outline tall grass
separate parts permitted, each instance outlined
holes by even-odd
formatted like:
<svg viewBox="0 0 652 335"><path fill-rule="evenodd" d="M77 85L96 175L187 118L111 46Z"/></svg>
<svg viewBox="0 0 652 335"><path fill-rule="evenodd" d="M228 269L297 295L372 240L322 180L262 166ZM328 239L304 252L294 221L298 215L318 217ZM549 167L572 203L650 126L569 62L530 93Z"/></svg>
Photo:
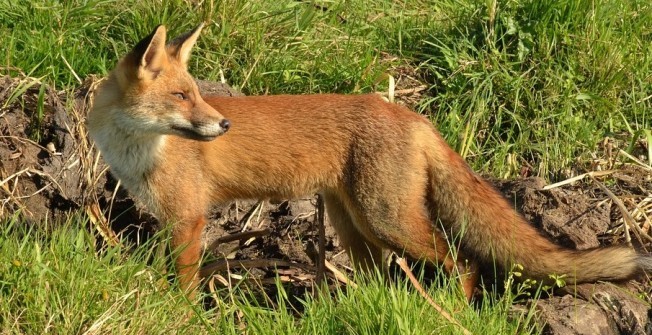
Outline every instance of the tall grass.
<svg viewBox="0 0 652 335"><path fill-rule="evenodd" d="M432 78L433 97L423 103L423 108L434 111L434 117L451 144L471 160L482 164L484 170L492 170L503 176L511 176L519 170L520 164L510 167L507 157L514 155L520 160L532 164L536 173L548 177L567 177L568 169L581 168L596 148L596 144L608 136L626 135L629 139L640 136L642 130L650 128L650 97L652 93L650 27L645 23L652 19L652 7L648 1L515 1L494 3L486 3L448 8L450 15L447 28L431 31L421 40L417 58L422 61L421 66Z"/></svg>
<svg viewBox="0 0 652 335"><path fill-rule="evenodd" d="M0 50L3 73L28 72L66 89L90 74L105 74L128 49L160 23L169 26L172 36L190 29L200 21L209 22L191 61L191 71L199 78L218 80L224 75L227 82L249 94L304 93L327 92L356 93L385 90L385 76L397 66L409 66L429 88L418 110L431 116L451 145L478 169L497 176L514 177L527 165L531 173L557 180L587 168L586 161L605 137L624 137L630 141L649 128L652 97L651 63L652 7L648 1L492 1L326 1L321 2L269 1L147 1L80 0L63 2L41 1L6 1L0 4Z"/></svg>
<svg viewBox="0 0 652 335"><path fill-rule="evenodd" d="M77 217L54 226L29 227L12 220L0 223L0 334L116 334L156 334L169 333L202 334L208 333L231 334L247 333L264 334L461 334L461 329L446 321L404 281L389 284L379 277L358 278L361 287L338 291L312 299L309 294L298 301L290 299L283 285L277 281L277 298L260 299L263 293L254 285L239 282L232 291L218 289L218 303L210 296L205 297L215 307L201 308L201 304L186 300L182 292L168 281L163 253L165 235L134 248L102 246L84 226L83 219ZM510 313L511 297L485 304L478 310L471 308L450 283L443 286L431 286L430 293L447 311L455 311L454 317L474 333L502 334L532 332L533 311Z"/></svg>

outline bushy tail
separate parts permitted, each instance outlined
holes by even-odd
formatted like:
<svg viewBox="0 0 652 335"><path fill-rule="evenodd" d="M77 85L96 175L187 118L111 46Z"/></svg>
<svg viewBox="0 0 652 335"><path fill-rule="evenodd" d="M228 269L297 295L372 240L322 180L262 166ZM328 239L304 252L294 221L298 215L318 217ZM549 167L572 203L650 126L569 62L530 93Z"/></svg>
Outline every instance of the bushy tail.
<svg viewBox="0 0 652 335"><path fill-rule="evenodd" d="M460 236L460 242L463 253L474 256L480 263L487 265L496 263L507 271L514 263L523 266L522 271L526 277L543 281L548 281L551 275L566 275L565 280L570 283L591 282L599 280L624 280L645 271L652 271L652 257L637 254L633 249L625 247L611 247L580 251L564 248L554 244L540 233L512 208L502 195L473 172L458 154L448 147L437 133L437 140L442 142L430 148L428 153L432 186L430 202L434 213L452 236Z"/></svg>

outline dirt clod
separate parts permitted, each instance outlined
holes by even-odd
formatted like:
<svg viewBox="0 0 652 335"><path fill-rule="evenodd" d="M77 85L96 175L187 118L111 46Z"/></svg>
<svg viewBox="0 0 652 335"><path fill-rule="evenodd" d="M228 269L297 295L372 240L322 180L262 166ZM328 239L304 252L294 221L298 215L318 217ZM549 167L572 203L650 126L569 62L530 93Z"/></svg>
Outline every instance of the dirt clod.
<svg viewBox="0 0 652 335"><path fill-rule="evenodd" d="M523 180L501 182L500 189L508 196L529 222L548 234L556 243L571 248L583 250L600 246L598 236L604 234L610 226L610 208L606 206L599 206L588 197L582 194L580 190L573 190L557 188L549 190L542 190L546 183L542 178L528 178Z"/></svg>

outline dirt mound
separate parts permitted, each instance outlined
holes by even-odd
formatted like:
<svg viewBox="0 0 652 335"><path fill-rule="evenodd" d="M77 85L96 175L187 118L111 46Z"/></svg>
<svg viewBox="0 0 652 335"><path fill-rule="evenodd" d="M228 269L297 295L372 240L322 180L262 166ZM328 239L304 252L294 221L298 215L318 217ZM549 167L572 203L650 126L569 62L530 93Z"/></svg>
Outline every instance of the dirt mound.
<svg viewBox="0 0 652 335"><path fill-rule="evenodd" d="M628 187L617 184L611 186L612 191L621 195L614 200L605 195L600 187L589 184L567 185L563 188L544 189L546 182L538 178L529 178L516 181L496 181L497 186L524 216L533 224L542 230L555 242L570 248L586 249L623 242L623 213L618 206L610 203L622 199L648 198L650 194L644 193L636 195L629 192ZM539 312L540 324L544 325L544 334L652 334L652 288L648 277L642 283L631 281L619 286L611 283L584 284L559 288L552 297L536 301L534 307ZM649 177L637 168L630 167L627 176L639 176L641 181L649 184ZM649 236L650 232L649 224L641 222L643 232L642 236ZM649 246L649 241L638 242L645 243ZM624 216L633 216L627 212Z"/></svg>
<svg viewBox="0 0 652 335"><path fill-rule="evenodd" d="M0 222L13 216L31 224L61 221L81 211L109 244L117 241L115 234L122 231L149 231L156 225L155 220L133 202L110 174L88 138L84 124L90 101L97 81L91 77L72 94L55 91L34 79L1 77L0 85ZM649 168L640 163L612 165L609 170L585 177L587 181L544 189L545 181L535 178L512 181L495 181L497 186L531 222L557 242L571 248L584 249L617 243L633 243L638 249L650 245L650 222L648 218L652 213L652 184ZM276 290L272 284L266 285L277 275L286 283L290 294L295 293L299 297L311 288L316 275L315 260L317 256L318 232L315 222L315 198L308 198L274 204L266 202L238 201L213 210L204 235L204 244L217 260L206 268L206 272L222 269L213 278L211 285L227 285L243 276L254 276L269 290ZM584 285L557 291L555 296L535 302L547 334L652 334L651 288L648 282L630 282L623 286L608 284ZM345 277L349 270L348 258L342 251L332 229L326 224L326 260ZM226 85L209 82L199 82L201 91L221 95L239 95ZM609 188L597 180L609 180ZM521 308L533 303L523 300ZM239 267L246 267L248 271L239 272ZM330 285L337 285L337 280L330 280Z"/></svg>
<svg viewBox="0 0 652 335"><path fill-rule="evenodd" d="M0 161L3 195L3 201L0 210L0 216L10 215L19 212L23 219L43 220L47 217L51 219L67 213L81 197L81 163L79 159L82 149L77 140L75 125L77 120L71 120L68 115L80 115L73 113L68 114L65 109L63 93L56 92L32 78L16 79L5 77L0 79L0 100L3 106L2 115L0 146Z"/></svg>

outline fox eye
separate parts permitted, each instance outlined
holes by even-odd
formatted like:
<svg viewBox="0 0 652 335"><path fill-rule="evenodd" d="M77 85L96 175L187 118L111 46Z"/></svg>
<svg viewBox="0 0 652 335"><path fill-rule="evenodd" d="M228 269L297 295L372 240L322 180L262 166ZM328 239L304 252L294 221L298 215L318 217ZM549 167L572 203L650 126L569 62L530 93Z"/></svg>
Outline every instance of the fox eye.
<svg viewBox="0 0 652 335"><path fill-rule="evenodd" d="M171 94L173 95L177 98L181 100L188 100L188 98L186 94L182 92L175 92Z"/></svg>

